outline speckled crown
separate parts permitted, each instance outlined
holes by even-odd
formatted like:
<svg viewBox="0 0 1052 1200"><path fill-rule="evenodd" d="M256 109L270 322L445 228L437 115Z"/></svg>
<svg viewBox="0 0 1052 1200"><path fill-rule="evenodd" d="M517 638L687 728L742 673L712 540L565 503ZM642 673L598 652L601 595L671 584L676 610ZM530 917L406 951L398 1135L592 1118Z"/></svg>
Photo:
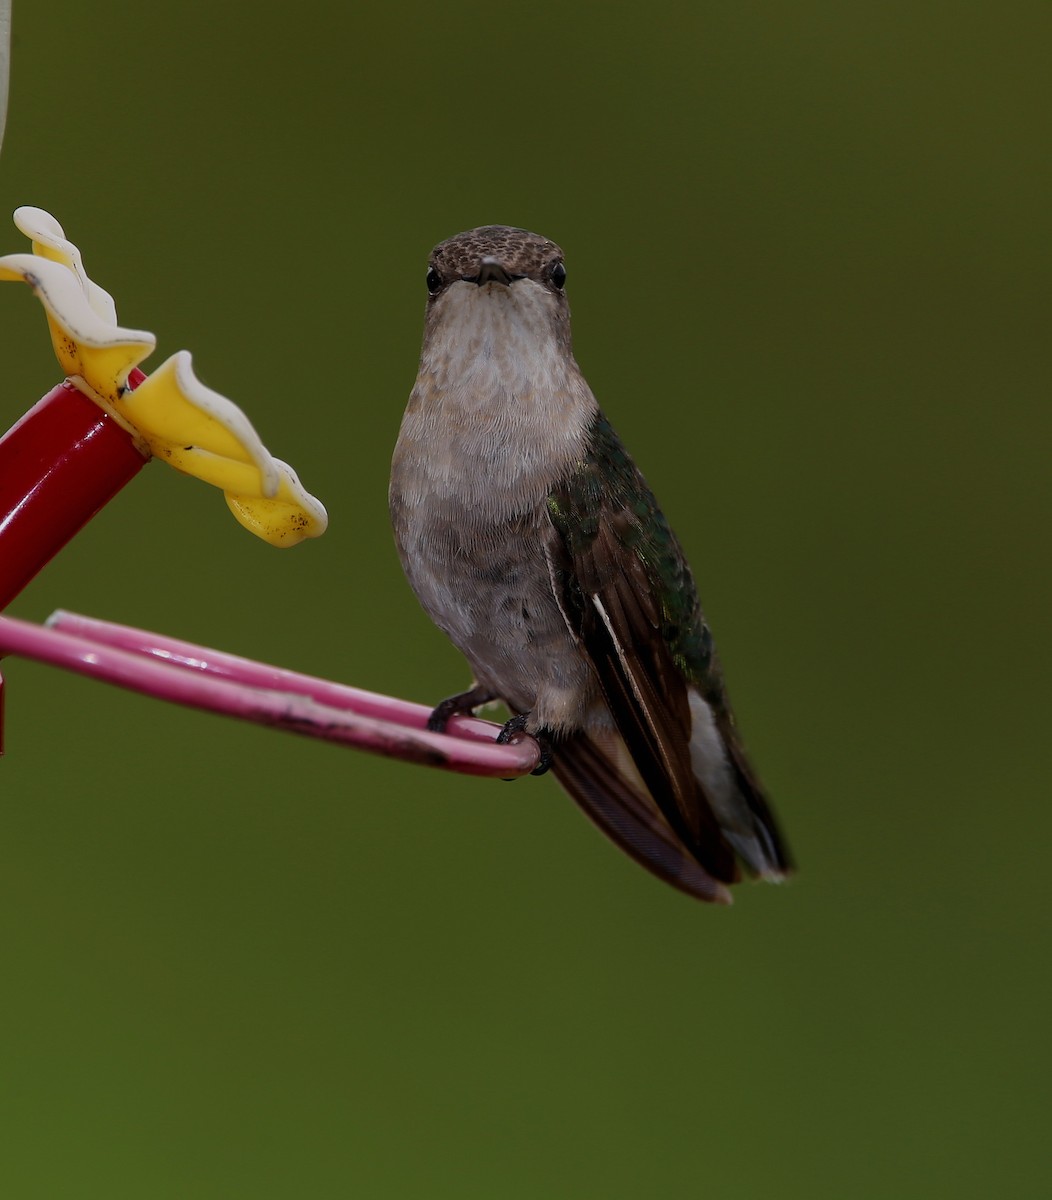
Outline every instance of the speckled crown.
<svg viewBox="0 0 1052 1200"><path fill-rule="evenodd" d="M481 261L484 257L495 257L508 273L538 279L546 266L563 257L562 250L556 243L523 229L497 225L477 228L457 235L439 244L431 253L430 264L446 279L476 276L479 272Z"/></svg>

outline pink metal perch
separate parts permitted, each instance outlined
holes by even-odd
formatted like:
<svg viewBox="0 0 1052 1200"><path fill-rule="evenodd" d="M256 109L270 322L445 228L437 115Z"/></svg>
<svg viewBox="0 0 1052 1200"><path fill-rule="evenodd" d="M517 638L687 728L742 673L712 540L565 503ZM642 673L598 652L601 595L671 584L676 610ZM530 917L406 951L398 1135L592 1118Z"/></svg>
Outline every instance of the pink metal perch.
<svg viewBox="0 0 1052 1200"><path fill-rule="evenodd" d="M0 656L13 653L158 698L393 757L468 774L506 779L528 774L539 764L539 748L532 737L513 744L495 745L499 725L471 718L453 718L448 735L426 730L430 708L265 664L137 629L60 611L44 627L9 617L0 617Z"/></svg>

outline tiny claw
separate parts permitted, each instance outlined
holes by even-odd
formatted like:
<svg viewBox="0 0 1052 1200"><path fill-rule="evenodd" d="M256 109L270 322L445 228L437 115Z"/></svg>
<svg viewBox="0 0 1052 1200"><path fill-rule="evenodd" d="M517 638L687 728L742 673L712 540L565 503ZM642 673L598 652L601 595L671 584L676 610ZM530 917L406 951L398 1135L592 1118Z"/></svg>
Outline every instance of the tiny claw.
<svg viewBox="0 0 1052 1200"><path fill-rule="evenodd" d="M528 714L519 714L508 720L504 725L495 740L497 744L506 744L510 742L515 735L524 732L528 718Z"/></svg>
<svg viewBox="0 0 1052 1200"><path fill-rule="evenodd" d="M429 732L444 733L449 720L461 711L456 702L459 697L449 697L434 708L427 720L426 727Z"/></svg>
<svg viewBox="0 0 1052 1200"><path fill-rule="evenodd" d="M537 741L540 751L538 766L530 774L536 776L543 775L551 768L553 760L553 752L552 743L548 735L541 731L531 735ZM507 744L517 735L525 732L529 714L519 714L506 722L495 740L497 744Z"/></svg>
<svg viewBox="0 0 1052 1200"><path fill-rule="evenodd" d="M429 732L444 733L449 720L456 716L472 716L475 708L494 699L491 693L477 687L444 699L434 708L427 721L426 727Z"/></svg>
<svg viewBox="0 0 1052 1200"><path fill-rule="evenodd" d="M548 772L552 765L554 756L551 741L545 734L534 735L540 749L540 755L538 766L530 773L534 776L539 776Z"/></svg>

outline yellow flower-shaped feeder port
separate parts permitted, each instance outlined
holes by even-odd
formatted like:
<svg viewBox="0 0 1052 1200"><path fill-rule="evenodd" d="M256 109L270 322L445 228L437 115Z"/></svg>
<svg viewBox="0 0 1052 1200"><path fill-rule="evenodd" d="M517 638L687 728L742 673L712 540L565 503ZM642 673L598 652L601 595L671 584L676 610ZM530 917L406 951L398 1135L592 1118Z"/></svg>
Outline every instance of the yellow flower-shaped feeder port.
<svg viewBox="0 0 1052 1200"><path fill-rule="evenodd" d="M29 284L44 306L56 355L66 376L125 429L144 453L166 460L177 469L219 487L238 522L274 546L291 546L325 531L328 516L320 502L304 490L290 466L270 455L244 413L234 403L202 384L193 373L189 352L179 351L148 377L134 370L153 350L157 341L151 333L119 327L113 298L86 275L78 248L66 239L59 223L44 210L27 206L15 210L14 223L33 242L33 253L0 256L0 279L21 280Z"/></svg>

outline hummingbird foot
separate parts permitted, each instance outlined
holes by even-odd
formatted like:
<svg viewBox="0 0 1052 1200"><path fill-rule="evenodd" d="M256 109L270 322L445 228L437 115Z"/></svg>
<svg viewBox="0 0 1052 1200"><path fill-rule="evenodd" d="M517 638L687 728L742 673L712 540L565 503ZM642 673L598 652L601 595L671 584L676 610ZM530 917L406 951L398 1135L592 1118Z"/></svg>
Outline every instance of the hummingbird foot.
<svg viewBox="0 0 1052 1200"><path fill-rule="evenodd" d="M551 738L544 731L538 731L532 735L537 742L540 749L540 758L537 766L530 775L538 776L546 773L552 765L553 759L553 750ZM525 732L529 714L519 714L506 722L496 739L496 744L507 744L518 734Z"/></svg>
<svg viewBox="0 0 1052 1200"><path fill-rule="evenodd" d="M426 727L429 732L444 733L449 720L455 716L471 716L474 709L495 699L494 693L477 686L465 692L449 697L438 704L429 716Z"/></svg>

